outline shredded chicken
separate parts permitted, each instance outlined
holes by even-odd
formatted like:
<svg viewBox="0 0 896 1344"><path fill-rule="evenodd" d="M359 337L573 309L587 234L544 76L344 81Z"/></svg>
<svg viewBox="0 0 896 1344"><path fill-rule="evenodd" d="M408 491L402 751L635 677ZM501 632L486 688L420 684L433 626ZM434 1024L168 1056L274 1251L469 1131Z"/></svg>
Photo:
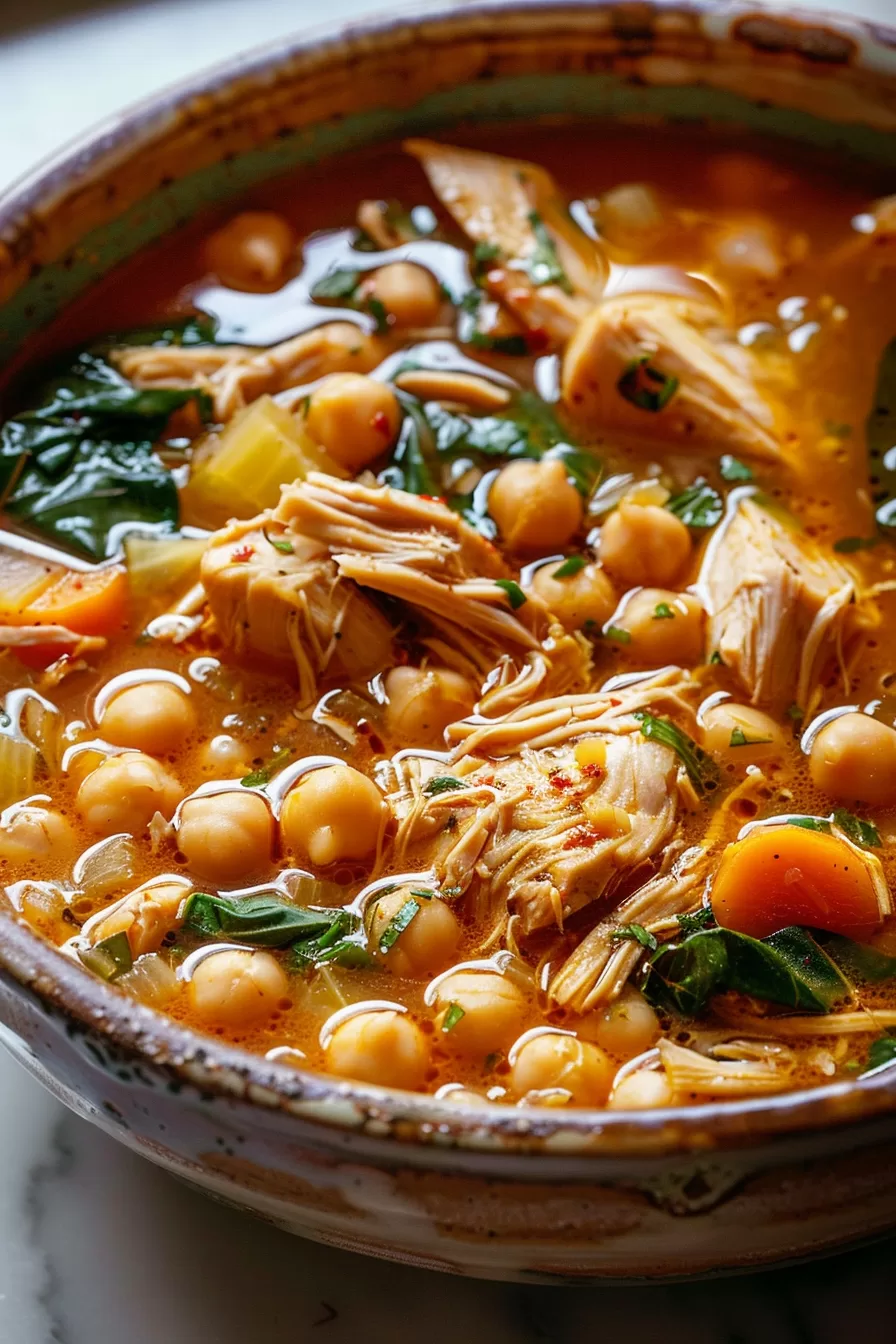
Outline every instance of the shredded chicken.
<svg viewBox="0 0 896 1344"><path fill-rule="evenodd" d="M574 418L656 450L658 440L679 449L730 454L774 462L783 456L772 405L758 392L755 358L719 329L719 308L703 300L651 294L631 294L607 299L585 316L568 345L563 360L562 389L565 404ZM638 404L646 396L648 405Z"/></svg>
<svg viewBox="0 0 896 1344"><path fill-rule="evenodd" d="M19 626L0 625L0 648L58 647L60 654L67 654L75 658L98 652L106 648L108 642L104 637L84 635L57 624Z"/></svg>
<svg viewBox="0 0 896 1344"><path fill-rule="evenodd" d="M421 140L409 140L404 147L422 163L433 190L471 240L494 249L493 260L485 276L484 286L529 329L539 328L559 344L568 340L576 326L604 291L609 268L600 246L581 231L571 218L553 180L544 169L532 163ZM539 278L536 262L548 247L559 269L557 278L547 282Z"/></svg>
<svg viewBox="0 0 896 1344"><path fill-rule="evenodd" d="M665 1039L658 1041L659 1056L677 1100L684 1101L693 1096L708 1097L733 1097L769 1094L789 1090L793 1085L794 1061L789 1052L784 1058L769 1054L762 1058L721 1061Z"/></svg>
<svg viewBox="0 0 896 1344"><path fill-rule="evenodd" d="M856 588L848 567L822 554L809 540L784 524L742 490L732 494L726 516L706 552L697 586L708 613L707 644L737 676L754 702L781 707L793 702L806 707L812 686L818 683L825 666L837 653Z"/></svg>

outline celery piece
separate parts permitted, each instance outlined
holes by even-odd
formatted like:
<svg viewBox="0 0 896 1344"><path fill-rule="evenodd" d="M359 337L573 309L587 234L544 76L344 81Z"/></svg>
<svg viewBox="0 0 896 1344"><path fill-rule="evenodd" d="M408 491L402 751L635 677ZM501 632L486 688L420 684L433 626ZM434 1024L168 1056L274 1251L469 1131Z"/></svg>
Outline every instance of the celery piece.
<svg viewBox="0 0 896 1344"><path fill-rule="evenodd" d="M131 595L139 600L172 594L186 588L198 578L200 561L208 543L206 538L173 537L169 536L146 537L135 534L126 538L124 545Z"/></svg>
<svg viewBox="0 0 896 1344"><path fill-rule="evenodd" d="M37 748L25 739L2 733L0 737L0 810L24 799L34 792L34 779L38 756Z"/></svg>

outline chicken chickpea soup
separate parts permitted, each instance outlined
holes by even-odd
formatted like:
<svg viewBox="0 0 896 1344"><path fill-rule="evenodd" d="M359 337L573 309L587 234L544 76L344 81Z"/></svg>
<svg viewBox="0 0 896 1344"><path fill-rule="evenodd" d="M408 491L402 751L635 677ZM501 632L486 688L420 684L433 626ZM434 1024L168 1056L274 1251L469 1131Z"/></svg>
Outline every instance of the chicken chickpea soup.
<svg viewBox="0 0 896 1344"><path fill-rule="evenodd" d="M6 379L2 433L0 851L5 898L18 916L91 974L186 1025L288 1064L473 1105L642 1108L773 1094L855 1077L896 1060L896 642L896 317L896 199L873 171L737 136L572 126L411 141L310 169L169 237L97 285L27 349Z"/></svg>

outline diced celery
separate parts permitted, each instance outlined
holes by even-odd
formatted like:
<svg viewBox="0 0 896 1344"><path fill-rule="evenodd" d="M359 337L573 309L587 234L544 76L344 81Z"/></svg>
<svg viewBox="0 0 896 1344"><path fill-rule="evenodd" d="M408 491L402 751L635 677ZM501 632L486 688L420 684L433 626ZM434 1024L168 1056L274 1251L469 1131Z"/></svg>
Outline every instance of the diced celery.
<svg viewBox="0 0 896 1344"><path fill-rule="evenodd" d="M111 982L132 970L133 960L128 938L126 932L118 932L103 940L92 947L80 949L78 954L82 964L102 979Z"/></svg>
<svg viewBox="0 0 896 1344"><path fill-rule="evenodd" d="M37 748L31 743L22 738L0 733L0 810L31 795L34 791L34 779L38 756Z"/></svg>
<svg viewBox="0 0 896 1344"><path fill-rule="evenodd" d="M216 450L196 468L182 496L186 516L203 526L217 526L231 518L247 518L278 503L281 486L303 478L313 469L342 477L345 473L310 437L299 420L266 395L261 397L236 416L223 432Z"/></svg>
<svg viewBox="0 0 896 1344"><path fill-rule="evenodd" d="M197 579L201 558L208 544L206 538L168 537L149 537L134 535L126 538L124 545L131 595L138 600L167 596L186 588Z"/></svg>

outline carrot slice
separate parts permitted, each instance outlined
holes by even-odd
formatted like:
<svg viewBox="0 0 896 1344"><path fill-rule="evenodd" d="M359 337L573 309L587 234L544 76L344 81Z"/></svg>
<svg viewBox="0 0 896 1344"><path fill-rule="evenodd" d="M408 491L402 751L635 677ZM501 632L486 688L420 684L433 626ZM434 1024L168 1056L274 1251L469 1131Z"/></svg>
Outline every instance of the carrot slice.
<svg viewBox="0 0 896 1344"><path fill-rule="evenodd" d="M26 608L20 611L16 623L61 625L80 635L110 635L121 629L127 618L128 587L126 570L121 565L90 571L65 573L47 588Z"/></svg>
<svg viewBox="0 0 896 1344"><path fill-rule="evenodd" d="M861 940L869 937L881 926L883 916L880 889L875 879L873 859L865 861L855 848L835 836L788 824L758 829L727 849L712 884L711 904L719 925L760 939L792 924L824 930Z"/></svg>

